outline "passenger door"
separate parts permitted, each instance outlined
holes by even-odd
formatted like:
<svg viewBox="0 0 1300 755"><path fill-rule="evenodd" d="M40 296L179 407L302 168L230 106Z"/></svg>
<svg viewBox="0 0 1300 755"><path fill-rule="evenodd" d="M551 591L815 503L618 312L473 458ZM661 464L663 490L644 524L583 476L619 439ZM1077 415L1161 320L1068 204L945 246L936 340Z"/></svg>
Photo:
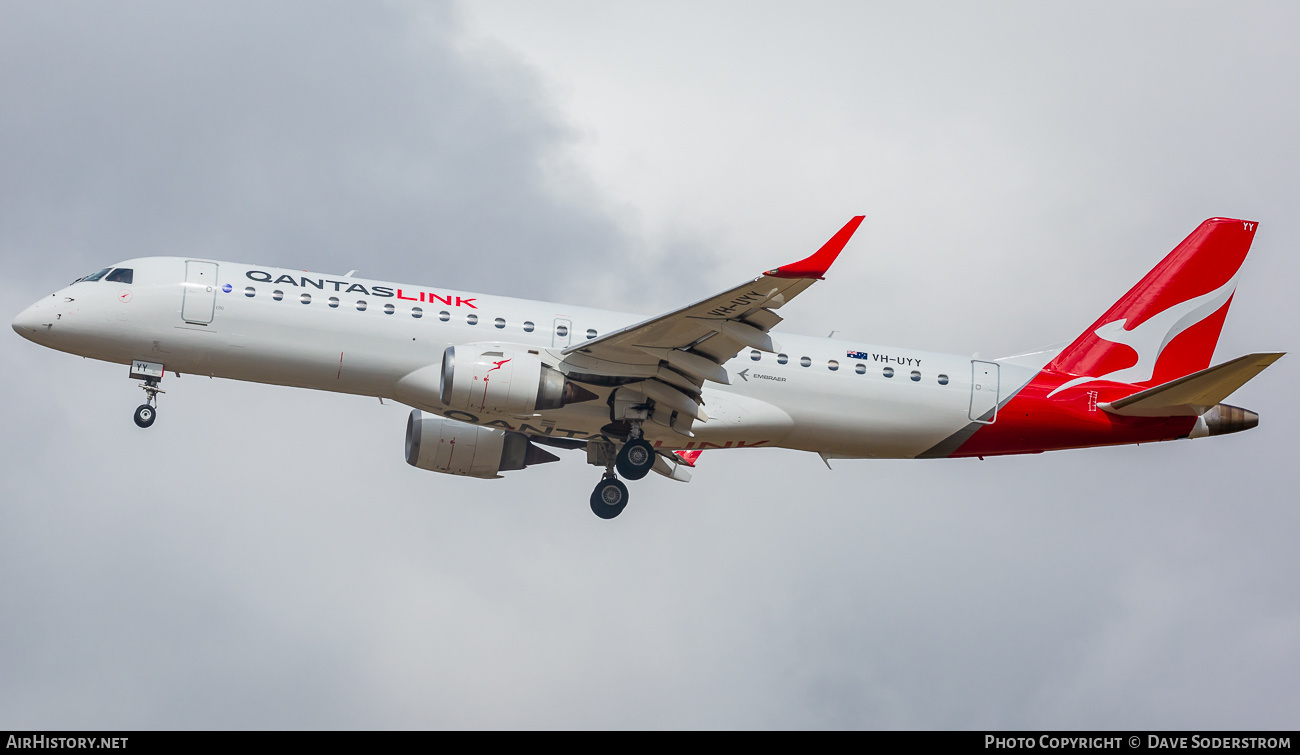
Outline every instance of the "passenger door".
<svg viewBox="0 0 1300 755"><path fill-rule="evenodd" d="M972 378L969 417L972 421L983 424L995 423L998 405L999 376L1000 372L998 363L972 360Z"/></svg>
<svg viewBox="0 0 1300 755"><path fill-rule="evenodd" d="M215 308L217 269L217 263L205 261L189 260L186 263L186 273L182 309L182 319L188 323L207 325L212 322Z"/></svg>

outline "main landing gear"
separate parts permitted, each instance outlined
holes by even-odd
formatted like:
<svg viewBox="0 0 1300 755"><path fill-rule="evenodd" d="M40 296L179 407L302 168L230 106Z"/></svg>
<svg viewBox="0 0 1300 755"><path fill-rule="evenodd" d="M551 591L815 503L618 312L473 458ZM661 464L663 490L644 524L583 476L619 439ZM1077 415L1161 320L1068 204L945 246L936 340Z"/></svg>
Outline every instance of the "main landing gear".
<svg viewBox="0 0 1300 755"><path fill-rule="evenodd" d="M638 480L643 478L652 470L655 460L655 452L650 443L641 438L626 442L616 458L616 466L619 473L629 480Z"/></svg>
<svg viewBox="0 0 1300 755"><path fill-rule="evenodd" d="M602 519L614 519L626 508L629 497L626 485L618 479L615 470L628 480L638 480L643 478L653 469L657 455L651 444L642 438L640 425L633 425L629 439L615 455L612 444L606 443L596 447L589 446L589 462L607 467L604 476L591 495L590 502L592 512Z"/></svg>
<svg viewBox="0 0 1300 755"><path fill-rule="evenodd" d="M156 414L157 394L166 393L159 388L160 378L150 377L140 386L146 393L146 403L136 408L134 415L134 423L141 428L148 428L155 422Z"/></svg>
<svg viewBox="0 0 1300 755"><path fill-rule="evenodd" d="M627 487L611 472L607 472L606 475L596 487L591 496L590 503L592 511L599 517L606 520L615 518L623 511L627 504L629 497Z"/></svg>

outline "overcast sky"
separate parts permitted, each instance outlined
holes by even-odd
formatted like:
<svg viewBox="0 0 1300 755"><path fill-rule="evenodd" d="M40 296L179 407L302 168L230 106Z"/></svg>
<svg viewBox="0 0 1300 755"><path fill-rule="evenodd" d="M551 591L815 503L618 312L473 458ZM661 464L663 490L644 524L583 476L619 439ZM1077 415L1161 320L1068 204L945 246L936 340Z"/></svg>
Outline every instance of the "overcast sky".
<svg viewBox="0 0 1300 755"><path fill-rule="evenodd" d="M485 482L414 470L401 455L406 408L369 399L189 377L166 379L156 426L141 432L129 417L143 396L123 368L42 349L12 333L3 339L0 540L0 728L580 727L585 728L1292 728L1300 722L1300 580L1293 430L1300 422L1293 356L1276 364L1230 399L1262 414L1257 430L1221 438L1000 459L836 462L781 449L705 454L689 486L650 476L617 521L598 521L586 501L601 472L570 451L563 461ZM1205 218L1222 214L1261 222L1215 357L1295 348L1300 270L1297 13L1289 4L737 3L487 2L469 4L0 2L0 311L10 318L39 297L121 258L158 254L205 256L656 313L810 253L855 213L868 218L829 277L784 311L782 330L991 357L1072 339Z"/></svg>

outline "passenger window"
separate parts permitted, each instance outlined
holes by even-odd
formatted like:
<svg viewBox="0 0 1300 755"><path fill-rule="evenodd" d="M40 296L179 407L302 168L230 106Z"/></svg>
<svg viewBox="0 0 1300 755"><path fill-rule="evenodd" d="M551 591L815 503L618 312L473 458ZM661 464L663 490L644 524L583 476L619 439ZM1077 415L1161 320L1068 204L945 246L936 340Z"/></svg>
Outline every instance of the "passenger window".
<svg viewBox="0 0 1300 755"><path fill-rule="evenodd" d="M800 362L801 366L805 367L809 367L811 364L811 359L806 356L800 358Z"/></svg>
<svg viewBox="0 0 1300 755"><path fill-rule="evenodd" d="M311 295L305 292L300 295L300 300L303 305L310 304L311 300Z"/></svg>
<svg viewBox="0 0 1300 755"><path fill-rule="evenodd" d="M329 307L334 308L338 308L340 301L337 297L329 297L328 302Z"/></svg>
<svg viewBox="0 0 1300 755"><path fill-rule="evenodd" d="M254 287L249 286L244 289L245 296L252 299L255 295L256 291Z"/></svg>
<svg viewBox="0 0 1300 755"><path fill-rule="evenodd" d="M788 361L788 355L782 353L778 353L777 358L778 364L785 365Z"/></svg>
<svg viewBox="0 0 1300 755"><path fill-rule="evenodd" d="M495 318L494 322L494 326L499 329L503 329L506 325L506 321L502 318Z"/></svg>
<svg viewBox="0 0 1300 755"><path fill-rule="evenodd" d="M419 319L422 317L422 308L418 307L413 307L411 311L412 318Z"/></svg>
<svg viewBox="0 0 1300 755"><path fill-rule="evenodd" d="M384 312L386 315L390 315L394 314L395 310L395 305L391 303L384 304Z"/></svg>
<svg viewBox="0 0 1300 755"><path fill-rule="evenodd" d="M441 311L439 314L440 321L444 322L448 322L451 316L449 311Z"/></svg>
<svg viewBox="0 0 1300 755"><path fill-rule="evenodd" d="M586 339L590 340L596 337L597 331L593 329L588 329L586 332Z"/></svg>
<svg viewBox="0 0 1300 755"><path fill-rule="evenodd" d="M275 301L279 301L283 300L284 296L284 292L281 290L274 290L272 296Z"/></svg>
<svg viewBox="0 0 1300 755"><path fill-rule="evenodd" d="M567 325L558 325L556 328L556 334L560 337L566 337L569 331Z"/></svg>
<svg viewBox="0 0 1300 755"><path fill-rule="evenodd" d="M533 332L535 326L533 322L529 321L525 321L523 324L523 330L526 332Z"/></svg>
<svg viewBox="0 0 1300 755"><path fill-rule="evenodd" d="M829 360L827 366L830 371L837 371L839 367L838 361L834 360Z"/></svg>
<svg viewBox="0 0 1300 755"><path fill-rule="evenodd" d="M761 352L757 350L751 350L750 357L753 361L759 361L761 358Z"/></svg>
<svg viewBox="0 0 1300 755"><path fill-rule="evenodd" d="M949 383L949 379L948 375L944 374L939 374L937 378L938 384L942 385L946 385Z"/></svg>
<svg viewBox="0 0 1300 755"><path fill-rule="evenodd" d="M367 302L363 300L358 300L356 303L356 307L358 311L366 311L367 307Z"/></svg>
<svg viewBox="0 0 1300 755"><path fill-rule="evenodd" d="M466 320L468 325L476 325L478 321L477 314L468 314Z"/></svg>
<svg viewBox="0 0 1300 755"><path fill-rule="evenodd" d="M910 379L915 382L919 382L921 379L921 372L914 370L910 374Z"/></svg>
<svg viewBox="0 0 1300 755"><path fill-rule="evenodd" d="M892 367L885 367L882 372L883 376L887 378L892 378L894 374L894 371Z"/></svg>
<svg viewBox="0 0 1300 755"><path fill-rule="evenodd" d="M861 363L857 363L855 367L855 371L859 374L865 374L867 368L865 364Z"/></svg>
<svg viewBox="0 0 1300 755"><path fill-rule="evenodd" d="M111 282L117 282L127 284L133 284L133 269L125 268L119 268L112 271L104 280Z"/></svg>

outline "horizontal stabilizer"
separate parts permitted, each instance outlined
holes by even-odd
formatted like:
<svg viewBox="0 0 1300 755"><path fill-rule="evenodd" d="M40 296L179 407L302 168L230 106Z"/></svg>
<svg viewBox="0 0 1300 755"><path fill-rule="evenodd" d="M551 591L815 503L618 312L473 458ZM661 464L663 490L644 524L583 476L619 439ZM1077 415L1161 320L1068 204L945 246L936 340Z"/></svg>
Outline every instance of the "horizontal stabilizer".
<svg viewBox="0 0 1300 755"><path fill-rule="evenodd" d="M1174 416L1200 416L1225 399L1236 390L1284 355L1284 353L1262 353L1243 356L1131 395L1113 402L1100 404L1100 408L1110 413L1125 416L1155 417Z"/></svg>

